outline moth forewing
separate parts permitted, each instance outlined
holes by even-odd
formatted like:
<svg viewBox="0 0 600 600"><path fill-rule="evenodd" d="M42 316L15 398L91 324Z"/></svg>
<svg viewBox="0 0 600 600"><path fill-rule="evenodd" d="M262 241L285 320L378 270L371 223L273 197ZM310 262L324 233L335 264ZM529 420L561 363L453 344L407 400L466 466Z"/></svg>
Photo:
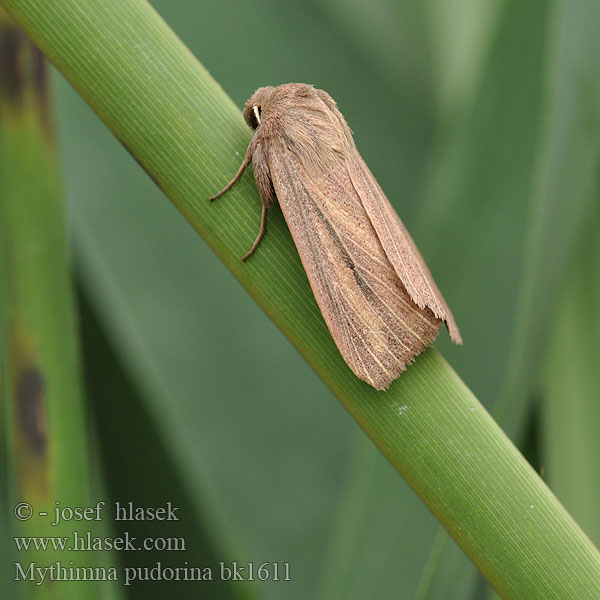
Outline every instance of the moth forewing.
<svg viewBox="0 0 600 600"><path fill-rule="evenodd" d="M288 84L275 87L260 88L245 105L244 114L248 124L256 130L242 166L234 178L216 198L238 180L245 165L251 162L263 206L261 230L246 258L256 249L265 231L267 209L275 193L294 240L322 315L343 358L357 376L377 389L386 389L425 347L434 341L444 320L454 341L460 343L460 336L452 315L414 243L356 149L350 130L332 98L325 92L304 84Z"/></svg>
<svg viewBox="0 0 600 600"><path fill-rule="evenodd" d="M270 165L276 194L298 250L319 307L340 352L356 375L378 389L385 389L425 347L432 343L438 333L441 323L429 309L420 309L410 298L387 258L364 209L342 165L336 165L316 180L307 175L299 161L282 147L279 152L272 154Z"/></svg>

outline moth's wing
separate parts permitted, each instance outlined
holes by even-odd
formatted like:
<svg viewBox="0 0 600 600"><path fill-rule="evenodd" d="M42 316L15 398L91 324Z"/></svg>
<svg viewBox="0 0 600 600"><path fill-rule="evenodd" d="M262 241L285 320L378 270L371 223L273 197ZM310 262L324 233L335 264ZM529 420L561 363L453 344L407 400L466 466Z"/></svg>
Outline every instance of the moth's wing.
<svg viewBox="0 0 600 600"><path fill-rule="evenodd" d="M290 151L284 142L274 141L268 159L273 186L298 250L316 299L334 340L345 360L357 376L378 389L386 389L425 347L431 344L438 334L442 322L427 308L419 308L410 298L386 255L360 199L349 178L343 160L334 163L325 171L308 173L294 152Z"/></svg>
<svg viewBox="0 0 600 600"><path fill-rule="evenodd" d="M348 171L355 189L359 196L386 254L413 301L421 308L428 307L438 317L446 323L451 339L458 344L462 344L462 338L453 316L413 240L359 153L354 149L347 154Z"/></svg>

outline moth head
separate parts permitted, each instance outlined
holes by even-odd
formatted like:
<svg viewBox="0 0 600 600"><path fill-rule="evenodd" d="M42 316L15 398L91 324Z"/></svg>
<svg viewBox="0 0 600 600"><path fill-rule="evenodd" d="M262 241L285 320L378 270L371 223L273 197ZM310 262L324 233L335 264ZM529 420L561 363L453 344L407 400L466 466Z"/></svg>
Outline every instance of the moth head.
<svg viewBox="0 0 600 600"><path fill-rule="evenodd" d="M271 86L259 88L246 103L244 109L243 114L246 121L252 129L256 129L260 125L263 111L268 104L269 99L275 88Z"/></svg>

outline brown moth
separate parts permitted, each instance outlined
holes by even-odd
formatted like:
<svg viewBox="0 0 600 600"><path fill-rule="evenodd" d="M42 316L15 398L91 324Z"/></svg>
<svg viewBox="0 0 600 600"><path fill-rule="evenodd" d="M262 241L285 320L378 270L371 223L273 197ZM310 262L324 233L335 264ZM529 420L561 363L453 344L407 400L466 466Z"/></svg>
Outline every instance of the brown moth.
<svg viewBox="0 0 600 600"><path fill-rule="evenodd" d="M444 321L453 342L461 344L462 340L454 318L414 242L356 149L351 132L333 99L325 92L305 84L291 84L259 88L247 102L244 109L245 120L255 131L239 170L225 188L210 200L216 199L230 189L251 163L262 202L261 229L245 260L255 251L266 232L267 210L276 196L289 227L320 310L343 358L357 376L379 390L386 389L424 349L433 342Z"/></svg>

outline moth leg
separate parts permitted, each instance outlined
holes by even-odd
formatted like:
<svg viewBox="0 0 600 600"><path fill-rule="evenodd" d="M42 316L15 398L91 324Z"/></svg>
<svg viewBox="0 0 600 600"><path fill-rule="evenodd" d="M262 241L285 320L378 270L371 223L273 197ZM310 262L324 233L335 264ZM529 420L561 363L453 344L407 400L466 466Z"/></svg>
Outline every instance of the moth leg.
<svg viewBox="0 0 600 600"><path fill-rule="evenodd" d="M229 190L231 189L236 182L240 179L248 165L252 162L251 155L247 153L240 167L237 172L228 184L219 192L213 196L208 199L211 201L213 201L225 194Z"/></svg>
<svg viewBox="0 0 600 600"><path fill-rule="evenodd" d="M245 170L253 161L253 156L257 143L256 136L251 141L246 151L243 161L238 170L234 176L228 184L219 192L213 196L208 199L211 201L213 201L225 194L229 190L233 187L233 186L242 176Z"/></svg>
<svg viewBox="0 0 600 600"><path fill-rule="evenodd" d="M251 248L241 260L245 261L254 253L266 233L267 219L267 210L273 201L274 193L267 156L265 149L261 143L257 142L253 150L252 159L252 164L255 180L262 204L262 211L260 229L258 235Z"/></svg>
<svg viewBox="0 0 600 600"><path fill-rule="evenodd" d="M242 261L246 261L255 251L266 233L267 216L267 212L268 206L263 201L262 208L261 221L259 233L252 246L248 252L242 257Z"/></svg>

